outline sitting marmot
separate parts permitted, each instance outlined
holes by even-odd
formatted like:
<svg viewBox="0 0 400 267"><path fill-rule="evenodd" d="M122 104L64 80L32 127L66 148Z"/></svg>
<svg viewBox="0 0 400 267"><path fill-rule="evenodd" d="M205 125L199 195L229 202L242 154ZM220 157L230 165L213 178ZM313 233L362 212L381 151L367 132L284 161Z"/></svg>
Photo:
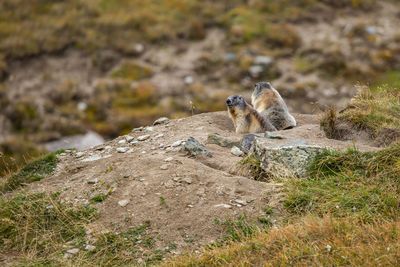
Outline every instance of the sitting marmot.
<svg viewBox="0 0 400 267"><path fill-rule="evenodd" d="M290 129L296 126L296 121L293 116L289 113L288 109L284 101L276 89L273 88L270 83L266 82L260 82L255 84L255 88L252 95L252 104L254 108L262 115L266 118L275 126L277 130L281 130Z"/></svg>
<svg viewBox="0 0 400 267"><path fill-rule="evenodd" d="M246 102L242 96L234 95L227 98L226 103L228 110L229 115L233 121L235 128L236 133L256 133L268 131L276 131L276 129L267 119L262 116Z"/></svg>

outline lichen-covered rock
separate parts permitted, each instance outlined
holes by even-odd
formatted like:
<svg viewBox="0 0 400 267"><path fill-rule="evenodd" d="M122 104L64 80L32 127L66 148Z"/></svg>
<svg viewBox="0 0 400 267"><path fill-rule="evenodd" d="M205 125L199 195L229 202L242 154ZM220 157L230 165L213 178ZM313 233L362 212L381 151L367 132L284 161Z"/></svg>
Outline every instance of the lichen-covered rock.
<svg viewBox="0 0 400 267"><path fill-rule="evenodd" d="M228 138L217 133L211 133L213 134L209 134L207 138L207 143L210 144L214 144L218 145L222 147L226 147L231 148L234 146L239 146L239 142L234 141Z"/></svg>
<svg viewBox="0 0 400 267"><path fill-rule="evenodd" d="M204 154L209 157L212 157L212 153L207 150L204 145L202 145L199 141L192 137L189 137L185 143L185 144L181 149L180 151L187 151L190 156L196 156L203 153Z"/></svg>
<svg viewBox="0 0 400 267"><path fill-rule="evenodd" d="M302 144L297 144L294 142L288 143L284 142L280 144L274 144L269 141L271 140L259 139L257 138L254 142L252 149L252 151L261 162L261 166L267 173L273 177L281 178L292 177L296 177L301 178L307 176L307 168L316 155L324 151L325 148L319 146Z"/></svg>

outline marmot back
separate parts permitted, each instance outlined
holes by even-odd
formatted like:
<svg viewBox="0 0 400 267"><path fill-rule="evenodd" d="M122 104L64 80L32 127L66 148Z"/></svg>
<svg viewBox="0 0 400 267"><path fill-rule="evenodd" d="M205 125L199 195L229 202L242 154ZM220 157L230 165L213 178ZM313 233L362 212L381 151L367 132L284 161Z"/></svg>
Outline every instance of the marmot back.
<svg viewBox="0 0 400 267"><path fill-rule="evenodd" d="M255 86L252 96L252 104L255 109L262 115L266 118L279 130L289 129L296 126L296 121L292 115L289 112L285 102L277 90L272 87L270 83L266 82L258 82Z"/></svg>
<svg viewBox="0 0 400 267"><path fill-rule="evenodd" d="M276 129L265 117L261 115L250 105L246 102L242 96L234 95L227 98L226 102L228 109L228 113L232 120L234 124L236 133L256 133L268 131L276 131Z"/></svg>

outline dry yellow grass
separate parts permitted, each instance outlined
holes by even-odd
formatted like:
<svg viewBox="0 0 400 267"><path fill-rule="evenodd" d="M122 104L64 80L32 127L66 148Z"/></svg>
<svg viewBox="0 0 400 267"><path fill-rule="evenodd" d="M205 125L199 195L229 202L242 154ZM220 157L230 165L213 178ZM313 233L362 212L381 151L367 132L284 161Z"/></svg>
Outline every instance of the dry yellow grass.
<svg viewBox="0 0 400 267"><path fill-rule="evenodd" d="M197 256L193 254L176 257L159 266L345 266L398 266L400 262L400 241L399 236L400 222L389 222L365 224L361 225L349 219L343 219L306 217L297 223L273 230L267 233L262 233L244 242L231 244L226 247L203 251L203 255Z"/></svg>

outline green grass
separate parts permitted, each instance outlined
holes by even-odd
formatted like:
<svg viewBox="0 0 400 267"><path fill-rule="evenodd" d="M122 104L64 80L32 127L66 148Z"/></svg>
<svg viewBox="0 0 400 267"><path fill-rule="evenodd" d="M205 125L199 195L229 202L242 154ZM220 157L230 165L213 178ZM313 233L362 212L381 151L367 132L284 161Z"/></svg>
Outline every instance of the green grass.
<svg viewBox="0 0 400 267"><path fill-rule="evenodd" d="M308 179L293 179L286 184L287 196L284 205L292 214L301 215L310 213L320 216L346 217L365 222L370 222L380 219L396 219L400 214L400 145L396 145L378 152L371 152L363 153L353 149L344 152L326 151L317 157L310 167Z"/></svg>
<svg viewBox="0 0 400 267"><path fill-rule="evenodd" d="M380 138L385 140L384 144L389 144L394 141L400 136L400 87L390 87L386 85L384 86L376 87L372 89L365 87L358 93L343 111L338 114L333 110L329 110L321 121L321 125L328 137L332 137L335 138L335 133L340 132L337 126L344 122L350 126L349 130L353 129L358 130L365 131L370 135L372 139ZM343 136L338 136L339 140Z"/></svg>
<svg viewBox="0 0 400 267"><path fill-rule="evenodd" d="M28 164L15 174L12 175L3 182L0 186L0 192L6 192L14 190L19 187L25 184L31 183L43 179L45 175L49 174L53 171L57 164L58 160L57 155L64 152L66 150L58 150L58 151L51 153L44 157L34 161Z"/></svg>
<svg viewBox="0 0 400 267"><path fill-rule="evenodd" d="M62 245L70 241L77 246L82 246L84 242L85 232L84 226L95 219L97 216L97 212L95 208L88 206L73 207L73 205L62 203L59 198L59 194L47 195L43 193L37 194L33 194L22 192L11 198L0 200L0 246L3 248L1 254L6 253L20 257L34 257L38 260L42 259L42 255L48 255L49 262L56 255L63 251Z"/></svg>
<svg viewBox="0 0 400 267"><path fill-rule="evenodd" d="M245 168L243 169L247 170L252 178L257 181L268 181L270 178L268 174L266 172L261 166L261 162L260 161L255 155L251 154L244 158L238 162L239 166L240 169Z"/></svg>

